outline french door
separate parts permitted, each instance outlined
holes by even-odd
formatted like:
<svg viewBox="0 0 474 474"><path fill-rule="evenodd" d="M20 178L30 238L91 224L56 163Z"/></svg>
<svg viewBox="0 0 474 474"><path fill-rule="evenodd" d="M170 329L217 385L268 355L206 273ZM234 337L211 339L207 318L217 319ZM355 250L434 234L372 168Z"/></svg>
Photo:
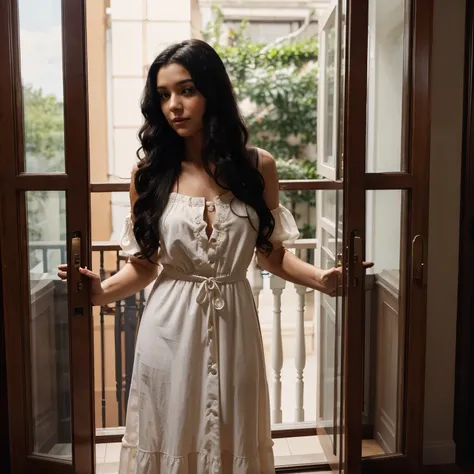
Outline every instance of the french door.
<svg viewBox="0 0 474 474"><path fill-rule="evenodd" d="M316 263L322 268L342 266L343 272L337 298L319 294L316 319L316 332L318 361L317 388L317 429L319 438L327 459L334 472L359 472L361 431L360 408L363 402L361 386L363 375L363 330L362 319L364 303L365 272L363 265L365 250L363 246L365 233L364 196L362 181L364 170L364 124L361 118L365 101L364 72L360 65L364 63L366 52L365 44L357 39L365 34L367 14L363 4L352 9L353 2L342 0L333 3L320 23L320 43L318 101L318 173L334 184L330 191L317 191L317 237L319 245Z"/></svg>
<svg viewBox="0 0 474 474"><path fill-rule="evenodd" d="M91 310L88 285L81 277L76 267L90 263L90 213L84 0L34 2L29 0L5 0L0 3L0 56L2 64L0 75L0 120L2 137L0 141L1 226L0 233L6 349L11 471L19 474L92 473L94 468L94 436L92 371L93 361ZM70 263L70 278L66 284L57 277L58 263Z"/></svg>
<svg viewBox="0 0 474 474"><path fill-rule="evenodd" d="M344 277L337 299L320 296L316 317L317 327L318 380L317 420L318 434L326 456L335 472L417 472L421 464L426 302L426 282L429 146L429 73L432 17L432 2L428 0L334 0L320 24L319 92L318 103L318 173L334 186L332 191L318 191L317 237L319 245L316 262L324 268L342 264ZM364 259L375 262L374 268L365 272L362 263Z"/></svg>
<svg viewBox="0 0 474 474"><path fill-rule="evenodd" d="M305 189L318 189L318 264L324 268L342 264L343 274L337 299L320 296L317 313L318 387L318 432L327 458L334 471L355 474L362 472L415 472L421 461L425 331L429 129L429 77L432 0L335 0L320 23L320 49L318 117L318 173L325 179L302 183ZM84 0L33 2L29 0L3 0L0 4L0 58L4 66L0 72L0 118L2 138L0 142L0 243L5 323L12 473L94 473L94 431L92 319L88 289L74 267L78 264L91 266L90 201L87 113L87 77ZM61 262L69 262L72 274L67 284L56 279L56 265ZM285 182L281 189L300 189L301 183ZM374 269L366 272L361 262L375 261Z"/></svg>

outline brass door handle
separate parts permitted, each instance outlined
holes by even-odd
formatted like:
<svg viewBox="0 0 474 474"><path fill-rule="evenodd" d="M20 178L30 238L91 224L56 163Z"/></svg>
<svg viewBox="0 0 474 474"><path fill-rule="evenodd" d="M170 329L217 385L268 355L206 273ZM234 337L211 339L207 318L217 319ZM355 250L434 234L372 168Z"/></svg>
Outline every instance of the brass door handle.
<svg viewBox="0 0 474 474"><path fill-rule="evenodd" d="M363 241L361 237L356 234L356 230L351 233L351 238L348 259L348 284L354 288L358 287L361 282L361 272L359 271L362 266L363 245Z"/></svg>
<svg viewBox="0 0 474 474"><path fill-rule="evenodd" d="M81 279L82 281L82 276L79 270L82 261L81 254L81 235L79 231L73 231L72 235L71 246L71 252L72 262L71 269L73 266L76 271L70 271L70 277L73 281L73 288L75 287L78 292L82 290L83 285Z"/></svg>
<svg viewBox="0 0 474 474"><path fill-rule="evenodd" d="M412 242L411 271L412 282L421 285L425 284L427 277L426 265L425 258L425 249L424 238L419 234L414 237Z"/></svg>
<svg viewBox="0 0 474 474"><path fill-rule="evenodd" d="M346 268L343 268L343 255L342 253L338 253L336 257L336 267L340 267L342 268L342 272L340 276L338 278L337 292L337 296L343 296L344 292L344 279L346 271Z"/></svg>

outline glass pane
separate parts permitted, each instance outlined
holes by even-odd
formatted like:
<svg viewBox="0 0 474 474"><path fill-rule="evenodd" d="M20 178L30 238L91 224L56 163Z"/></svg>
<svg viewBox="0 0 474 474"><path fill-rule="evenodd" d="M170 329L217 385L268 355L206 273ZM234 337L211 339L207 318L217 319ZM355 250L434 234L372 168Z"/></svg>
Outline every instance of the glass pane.
<svg viewBox="0 0 474 474"><path fill-rule="evenodd" d="M30 172L65 172L64 147L63 69L62 61L61 0L44 0L40 2L32 0L18 0L20 39L21 65L21 74L23 93L25 139L25 171Z"/></svg>
<svg viewBox="0 0 474 474"><path fill-rule="evenodd" d="M369 5L368 85L367 108L367 140L366 171L375 172L405 171L403 160L402 139L403 121L403 98L405 11L405 0L370 0Z"/></svg>
<svg viewBox="0 0 474 474"><path fill-rule="evenodd" d="M345 106L345 82L346 78L345 74L346 62L346 49L345 45L346 37L346 0L342 1L339 1L340 10L339 23L340 27L339 32L339 46L340 44L339 53L339 86L338 109L338 125L339 129L338 140L338 144L339 148L337 153L338 159L338 179L342 179L344 174L343 171L343 152L342 154L344 136L343 132L344 128Z"/></svg>
<svg viewBox="0 0 474 474"><path fill-rule="evenodd" d="M326 296L321 306L320 321L320 363L321 368L319 385L320 389L319 394L319 414L318 425L326 429L330 437L332 442L334 442L333 430L334 422L334 398L335 382L334 378L335 374L335 343L336 325L334 309L330 305L325 304Z"/></svg>
<svg viewBox="0 0 474 474"><path fill-rule="evenodd" d="M333 255L331 256L335 256L336 252L336 240L334 235L331 235L331 233L324 229L322 229L322 240L321 244L325 250L327 249ZM335 262L330 262L333 263Z"/></svg>
<svg viewBox="0 0 474 474"><path fill-rule="evenodd" d="M325 128L324 135L323 162L331 167L335 166L334 156L336 151L334 145L334 119L336 92L336 39L336 16L334 13L328 23L325 36L325 69L324 74L325 78L324 115L324 124Z"/></svg>
<svg viewBox="0 0 474 474"><path fill-rule="evenodd" d="M404 235L406 214L404 190L382 190L380 191L367 191L367 220L366 259L375 262L375 267L367 272L366 283L365 346L364 405L363 419L364 431L367 435L363 442L363 456L398 453L402 451L401 434L404 366L405 313L403 304L404 270L400 263L404 261L403 250L407 247Z"/></svg>
<svg viewBox="0 0 474 474"><path fill-rule="evenodd" d="M324 427L328 438L332 445L333 454L338 454L337 434L339 433L340 420L339 416L340 402L341 353L340 338L341 334L342 298L334 298L321 294L319 298L320 302L318 315L319 325L317 332L317 336L319 343L318 361L319 367L318 418L317 422L319 427ZM338 203L337 199L342 199L342 192L329 190L320 192L322 218L318 228L318 233L320 245L319 256L319 263L321 268L326 269L331 268L337 265L337 255L342 251L342 226L337 221L338 210L342 208L342 202Z"/></svg>
<svg viewBox="0 0 474 474"><path fill-rule="evenodd" d="M26 195L27 210L30 299L31 378L34 453L71 461L71 419L70 396L69 333L67 285L57 277L57 264L67 261L65 200L65 191L28 191Z"/></svg>
<svg viewBox="0 0 474 474"><path fill-rule="evenodd" d="M327 219L335 225L336 209L336 190L328 190L322 192L322 217Z"/></svg>

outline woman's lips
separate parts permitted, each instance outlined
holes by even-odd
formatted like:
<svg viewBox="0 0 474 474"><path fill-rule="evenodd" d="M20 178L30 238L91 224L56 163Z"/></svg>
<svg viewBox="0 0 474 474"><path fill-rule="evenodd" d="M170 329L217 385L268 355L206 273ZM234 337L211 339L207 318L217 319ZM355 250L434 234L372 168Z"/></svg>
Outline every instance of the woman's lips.
<svg viewBox="0 0 474 474"><path fill-rule="evenodd" d="M175 118L177 119L173 119L173 123L176 125L181 125L188 121L190 119L186 118Z"/></svg>

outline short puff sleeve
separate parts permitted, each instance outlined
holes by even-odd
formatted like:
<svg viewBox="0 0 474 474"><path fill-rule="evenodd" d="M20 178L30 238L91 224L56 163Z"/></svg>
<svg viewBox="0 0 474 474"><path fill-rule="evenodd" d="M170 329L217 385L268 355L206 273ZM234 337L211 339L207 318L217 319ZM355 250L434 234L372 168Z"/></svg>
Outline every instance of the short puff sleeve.
<svg viewBox="0 0 474 474"><path fill-rule="evenodd" d="M274 230L269 240L274 245L280 245L284 242L294 242L300 235L295 219L289 210L280 204L278 208L271 210L273 216L275 221L275 225Z"/></svg>
<svg viewBox="0 0 474 474"><path fill-rule="evenodd" d="M133 229L134 225L130 214L125 219L122 229L120 234L119 243L124 253L128 256L134 256L141 251L139 246L135 238Z"/></svg>

